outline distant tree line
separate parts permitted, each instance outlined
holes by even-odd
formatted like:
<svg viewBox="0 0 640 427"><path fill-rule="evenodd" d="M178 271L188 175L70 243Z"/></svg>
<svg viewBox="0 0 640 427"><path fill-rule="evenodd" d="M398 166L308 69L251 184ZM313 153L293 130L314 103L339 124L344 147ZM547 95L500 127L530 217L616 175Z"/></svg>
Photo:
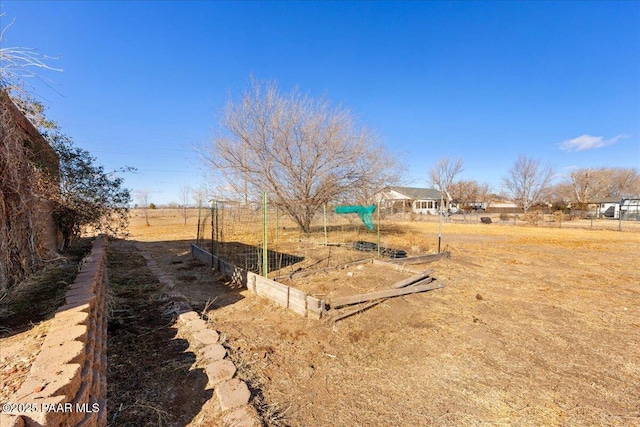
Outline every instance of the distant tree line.
<svg viewBox="0 0 640 427"><path fill-rule="evenodd" d="M575 169L565 177L558 178L553 167L544 164L538 159L520 155L504 177L502 181L508 197L515 202L526 212L537 204L550 204L557 209L565 209L569 206L575 209L586 209L586 205L610 198L621 198L625 196L640 196L640 173L637 168L607 167ZM429 172L429 180L432 185L444 194L448 201L464 206L474 202L489 202L491 190L488 184L475 181L457 179L458 175L465 170L463 159L452 160L446 157L436 162Z"/></svg>
<svg viewBox="0 0 640 427"><path fill-rule="evenodd" d="M598 167L600 168L587 168L575 169L561 182L551 187L548 195L551 202L559 206L570 204L578 206L609 198L621 198L625 196L640 196L640 174L637 168Z"/></svg>

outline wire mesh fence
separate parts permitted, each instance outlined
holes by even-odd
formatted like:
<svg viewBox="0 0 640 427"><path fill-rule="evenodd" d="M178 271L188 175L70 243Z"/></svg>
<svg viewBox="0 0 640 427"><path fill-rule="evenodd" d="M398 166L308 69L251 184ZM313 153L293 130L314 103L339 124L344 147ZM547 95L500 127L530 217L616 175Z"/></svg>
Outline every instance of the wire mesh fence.
<svg viewBox="0 0 640 427"><path fill-rule="evenodd" d="M372 206L339 206L327 204L316 209L305 232L286 210L266 199L251 203L228 200L214 200L209 207L201 207L198 212L197 244L217 257L234 265L263 276L271 278L285 276L300 272L338 266L376 256L396 257L411 256L440 250L440 237L406 233L406 222L417 221L411 213L404 219L404 213L390 213L384 210L371 210ZM479 224L482 216L493 215L493 220L487 223L566 228L617 229L630 228L634 219L638 218L637 210L627 208L614 220L597 218L592 212L533 211L514 215L481 213L465 214L454 214L441 218L437 215L420 215L420 220L450 224L464 223Z"/></svg>
<svg viewBox="0 0 640 427"><path fill-rule="evenodd" d="M379 215L369 213L368 221L364 221L362 217L368 214L351 213L337 214L335 205L325 205L315 211L309 228L306 233L285 210L277 205L266 200L261 203L247 203L225 200L215 200L207 207L200 207L198 216L197 244L219 257L235 265L264 276L269 274L276 275L287 269L292 272L303 267L317 266L328 267L355 260L371 255L362 252L377 252L381 236ZM360 250L354 252L353 247Z"/></svg>

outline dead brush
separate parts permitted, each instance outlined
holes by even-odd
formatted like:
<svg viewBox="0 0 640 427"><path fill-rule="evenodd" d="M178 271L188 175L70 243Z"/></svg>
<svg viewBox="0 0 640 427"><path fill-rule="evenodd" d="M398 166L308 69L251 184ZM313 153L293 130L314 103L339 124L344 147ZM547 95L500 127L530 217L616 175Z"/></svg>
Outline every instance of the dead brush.
<svg viewBox="0 0 640 427"><path fill-rule="evenodd" d="M23 325L30 322L35 323L50 317L64 301L64 294L77 275L78 271L77 264L82 252L80 250L78 254L62 257L46 266L38 272L26 278L7 290L0 299L0 318L5 327L11 328L12 324L17 322Z"/></svg>
<svg viewBox="0 0 640 427"><path fill-rule="evenodd" d="M260 396L253 400L253 403L265 424L269 427L284 427L290 425L287 421L287 413L291 410L292 406L290 403L286 407L276 402L270 404L266 403L263 397Z"/></svg>
<svg viewBox="0 0 640 427"><path fill-rule="evenodd" d="M226 347L227 347L228 340L228 336L227 333L223 332L219 334L219 339L218 344L222 345Z"/></svg>
<svg viewBox="0 0 640 427"><path fill-rule="evenodd" d="M208 323L212 323L207 313L208 313L210 308L215 302L218 298L217 295L216 297L211 300L212 299L207 299L203 309L200 314L202 318L203 319Z"/></svg>
<svg viewBox="0 0 640 427"><path fill-rule="evenodd" d="M151 404L137 401L131 405L127 406L121 403L118 410L113 414L111 422L115 423L120 416L126 411L133 412L144 412L142 413L150 412L157 417L157 425L160 426L167 425L167 421L169 417L169 413Z"/></svg>

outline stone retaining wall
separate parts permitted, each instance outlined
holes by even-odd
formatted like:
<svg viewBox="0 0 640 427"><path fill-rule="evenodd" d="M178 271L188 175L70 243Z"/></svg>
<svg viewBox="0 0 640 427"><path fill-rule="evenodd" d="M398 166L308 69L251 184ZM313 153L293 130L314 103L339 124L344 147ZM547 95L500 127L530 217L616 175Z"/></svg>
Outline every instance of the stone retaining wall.
<svg viewBox="0 0 640 427"><path fill-rule="evenodd" d="M106 368L107 368L106 343L107 343L106 288L107 288L106 236L99 236L93 246L91 253L84 261L84 264L65 297L65 305L58 309L45 340L26 380L9 402L6 402L0 415L0 426L21 427L21 426L107 426L106 396L107 397ZM10 404L7 411L5 410L6 403Z"/></svg>
<svg viewBox="0 0 640 427"><path fill-rule="evenodd" d="M235 377L236 367L233 362L228 359L225 347L220 344L219 335L216 331L208 328L207 324L194 310L182 312L179 316L179 328L186 336L191 346L195 348L199 360L205 364L205 370L209 380L208 386L213 388L222 412L223 427L258 427L263 425L259 418L256 409L249 403L251 394L246 383Z"/></svg>

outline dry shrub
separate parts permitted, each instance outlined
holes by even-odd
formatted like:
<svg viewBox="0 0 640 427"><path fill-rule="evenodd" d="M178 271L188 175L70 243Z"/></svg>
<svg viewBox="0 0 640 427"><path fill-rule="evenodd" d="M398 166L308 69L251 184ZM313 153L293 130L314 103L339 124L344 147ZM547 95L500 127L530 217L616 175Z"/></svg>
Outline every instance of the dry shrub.
<svg viewBox="0 0 640 427"><path fill-rule="evenodd" d="M530 225L537 226L539 223L543 218L543 214L539 211L529 211L522 216L522 218L526 223Z"/></svg>
<svg viewBox="0 0 640 427"><path fill-rule="evenodd" d="M508 214L503 212L502 214L501 212L499 217L501 221L509 221L510 218Z"/></svg>
<svg viewBox="0 0 640 427"><path fill-rule="evenodd" d="M565 215L564 212L560 211L556 211L554 212L553 213L553 221L555 222L559 222L566 221L570 220L571 216Z"/></svg>

